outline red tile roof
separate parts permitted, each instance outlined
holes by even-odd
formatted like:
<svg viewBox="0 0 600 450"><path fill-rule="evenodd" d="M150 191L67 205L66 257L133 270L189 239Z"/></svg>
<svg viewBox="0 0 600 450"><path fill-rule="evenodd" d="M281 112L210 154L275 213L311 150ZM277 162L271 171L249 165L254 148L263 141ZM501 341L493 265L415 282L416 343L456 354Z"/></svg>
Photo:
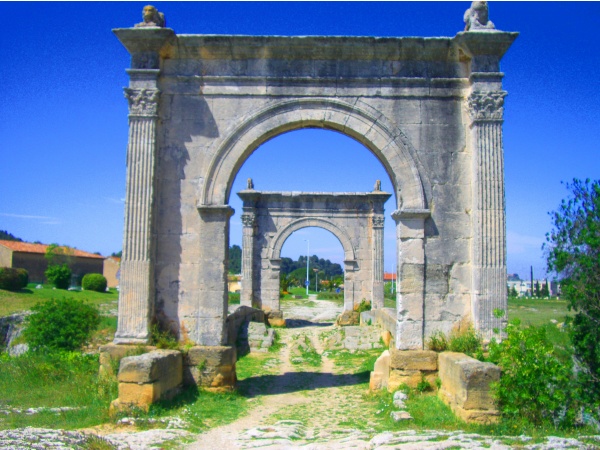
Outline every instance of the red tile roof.
<svg viewBox="0 0 600 450"><path fill-rule="evenodd" d="M396 274L394 273L384 273L384 281L389 281L396 280Z"/></svg>
<svg viewBox="0 0 600 450"><path fill-rule="evenodd" d="M48 245L40 244L36 244L23 242L0 240L0 245L10 249L14 252L29 253L45 254ZM73 250L73 256L79 257L104 259L103 256L83 251L76 249L70 249Z"/></svg>

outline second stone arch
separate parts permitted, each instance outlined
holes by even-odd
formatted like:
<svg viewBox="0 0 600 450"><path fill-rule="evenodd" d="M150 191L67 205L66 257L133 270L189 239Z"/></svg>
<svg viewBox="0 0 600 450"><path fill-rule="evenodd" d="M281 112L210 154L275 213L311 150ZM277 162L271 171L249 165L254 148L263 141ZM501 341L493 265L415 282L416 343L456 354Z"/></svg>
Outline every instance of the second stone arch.
<svg viewBox="0 0 600 450"><path fill-rule="evenodd" d="M243 202L242 278L241 301L242 305L257 307L267 311L280 311L279 281L280 277L280 253L285 240L295 231L307 227L318 227L328 230L338 238L344 250L344 311L350 311L363 299L371 301L374 308L383 308L384 303L383 266L384 259L383 244L384 204L392 194L377 190L370 192L342 193L320 192L264 192L250 188L237 193Z"/></svg>

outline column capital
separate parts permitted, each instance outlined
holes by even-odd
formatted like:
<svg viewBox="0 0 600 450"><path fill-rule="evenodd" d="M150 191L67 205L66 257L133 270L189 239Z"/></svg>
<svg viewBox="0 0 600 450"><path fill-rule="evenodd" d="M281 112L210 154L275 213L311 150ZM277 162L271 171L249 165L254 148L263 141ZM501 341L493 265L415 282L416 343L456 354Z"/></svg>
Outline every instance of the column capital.
<svg viewBox="0 0 600 450"><path fill-rule="evenodd" d="M466 106L467 112L473 123L480 122L503 122L504 103L504 99L507 95L507 91L474 91L466 98Z"/></svg>
<svg viewBox="0 0 600 450"><path fill-rule="evenodd" d="M160 91L157 89L140 89L124 88L124 95L129 104L129 116L156 117L158 112L158 102L160 95Z"/></svg>
<svg viewBox="0 0 600 450"><path fill-rule="evenodd" d="M373 227L376 228L382 228L384 225L384 217L381 215L376 215L371 217L371 222Z"/></svg>
<svg viewBox="0 0 600 450"><path fill-rule="evenodd" d="M241 214L241 220L244 227L252 227L255 225L256 215L252 213L246 213L248 212Z"/></svg>

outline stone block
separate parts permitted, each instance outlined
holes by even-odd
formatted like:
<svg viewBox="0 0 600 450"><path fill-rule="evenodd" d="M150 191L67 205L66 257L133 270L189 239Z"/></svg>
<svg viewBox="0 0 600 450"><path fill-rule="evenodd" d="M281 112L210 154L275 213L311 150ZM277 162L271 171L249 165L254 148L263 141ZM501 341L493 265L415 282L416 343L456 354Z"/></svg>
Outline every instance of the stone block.
<svg viewBox="0 0 600 450"><path fill-rule="evenodd" d="M118 378L119 383L152 383L159 380L168 389L175 386L181 382L182 355L181 352L173 350L156 350L151 352L136 356L125 357L121 360Z"/></svg>
<svg viewBox="0 0 600 450"><path fill-rule="evenodd" d="M438 368L438 355L435 351L425 350L402 350L390 349L390 365L391 369L405 370L436 371Z"/></svg>
<svg viewBox="0 0 600 450"><path fill-rule="evenodd" d="M374 369L372 373L371 372L370 389L373 390L380 389L387 386L389 378L390 368L390 354L388 350L385 350L379 357L376 361L374 365Z"/></svg>
<svg viewBox="0 0 600 450"><path fill-rule="evenodd" d="M421 350L423 347L423 338L422 340L423 325L422 321L400 320L397 321L396 338L396 348L399 350Z"/></svg>
<svg viewBox="0 0 600 450"><path fill-rule="evenodd" d="M416 388L418 384L422 379L422 375L421 371L417 370L403 370L391 369L389 374L388 385L387 387L389 392L393 392L399 389L403 384L411 388Z"/></svg>
<svg viewBox="0 0 600 450"><path fill-rule="evenodd" d="M355 326L360 324L360 314L356 311L345 311L336 319L336 325L341 326Z"/></svg>
<svg viewBox="0 0 600 450"><path fill-rule="evenodd" d="M235 347L227 346L196 346L189 349L184 359L184 365L189 366L195 366L202 365L210 367L215 367L229 365L234 365L237 359L237 356Z"/></svg>
<svg viewBox="0 0 600 450"><path fill-rule="evenodd" d="M442 352L439 357L439 374L442 384L439 395L442 400L449 405L463 419L469 421L476 421L480 423L496 420L498 415L496 403L491 391L491 384L498 381L500 377L500 368L494 364L481 362L461 353L449 352Z"/></svg>
<svg viewBox="0 0 600 450"><path fill-rule="evenodd" d="M113 369L112 361L116 361L128 356L138 354L142 351L149 352L157 349L153 346L145 346L121 344L111 344L113 343L105 345L99 347L99 359L100 365L99 372L112 375L117 375Z"/></svg>

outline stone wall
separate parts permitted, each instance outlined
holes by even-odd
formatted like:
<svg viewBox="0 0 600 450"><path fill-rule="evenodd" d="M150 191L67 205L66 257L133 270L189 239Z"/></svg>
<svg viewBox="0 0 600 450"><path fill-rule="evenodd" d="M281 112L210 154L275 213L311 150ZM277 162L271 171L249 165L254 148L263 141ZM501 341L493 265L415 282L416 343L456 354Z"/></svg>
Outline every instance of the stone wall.
<svg viewBox="0 0 600 450"><path fill-rule="evenodd" d="M389 174L395 193L396 251L398 285L395 344L398 349L423 349L423 340L434 330L448 331L466 316L484 334L501 325L492 315L495 308L506 309L506 267L505 254L502 126L504 98L500 60L518 34L498 31L459 32L455 37L415 38L177 35L171 28L115 29L116 35L133 57L128 89L130 132L128 158L125 245L123 252L117 343L146 342L153 316L160 315L188 339L201 346L226 344L227 264L231 186L239 168L258 146L275 136L296 129L314 127L339 131L359 141L378 158Z"/></svg>

